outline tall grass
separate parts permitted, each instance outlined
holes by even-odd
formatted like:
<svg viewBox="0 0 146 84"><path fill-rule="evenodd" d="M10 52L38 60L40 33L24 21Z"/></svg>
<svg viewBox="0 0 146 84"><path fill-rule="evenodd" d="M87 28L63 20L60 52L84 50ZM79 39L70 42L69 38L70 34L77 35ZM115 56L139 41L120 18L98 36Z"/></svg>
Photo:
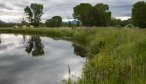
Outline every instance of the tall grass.
<svg viewBox="0 0 146 84"><path fill-rule="evenodd" d="M105 31L101 31L96 34L95 35L96 38L91 40L88 47L88 55L90 58L85 65L83 69L83 73L81 79L78 80L77 84L146 84L146 37L145 39L146 34L146 30L132 29L124 29L120 30L112 29L107 31L106 29L102 29Z"/></svg>
<svg viewBox="0 0 146 84"><path fill-rule="evenodd" d="M146 30L144 29L125 29L105 28L92 28L90 29L79 29L75 30L67 29L34 29L30 30L22 29L0 29L1 32L9 33L38 34L49 36L57 37L61 38L62 37L71 37L73 42L78 45L83 46L87 51L86 50L87 56L87 61L84 66L83 68L83 72L80 78L76 81L72 81L69 78L69 82L64 82L67 84L146 84Z"/></svg>
<svg viewBox="0 0 146 84"><path fill-rule="evenodd" d="M41 28L27 29L23 29L19 28L15 29L11 28L0 28L0 33L9 33L22 34L37 35L44 36L55 37L60 38L66 36L71 36L72 38L73 34L72 30L66 29L60 28L62 29L54 28L50 29L46 28Z"/></svg>

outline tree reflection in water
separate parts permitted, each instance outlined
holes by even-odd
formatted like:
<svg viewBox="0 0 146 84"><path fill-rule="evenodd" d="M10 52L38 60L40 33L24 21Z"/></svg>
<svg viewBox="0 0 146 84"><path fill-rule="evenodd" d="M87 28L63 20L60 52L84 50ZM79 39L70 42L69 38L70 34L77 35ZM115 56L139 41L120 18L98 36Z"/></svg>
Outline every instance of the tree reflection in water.
<svg viewBox="0 0 146 84"><path fill-rule="evenodd" d="M1 43L1 35L0 37L0 45Z"/></svg>
<svg viewBox="0 0 146 84"><path fill-rule="evenodd" d="M74 52L77 56L78 55L82 57L86 57L87 55L87 50L83 47L82 46L77 44L78 43L73 43L72 45L74 48Z"/></svg>
<svg viewBox="0 0 146 84"><path fill-rule="evenodd" d="M32 56L40 56L44 55L44 46L41 42L41 38L38 36L31 36L28 42L28 45L26 47L26 51L28 54L32 53Z"/></svg>
<svg viewBox="0 0 146 84"><path fill-rule="evenodd" d="M0 35L0 45L2 41L1 40L1 32Z"/></svg>
<svg viewBox="0 0 146 84"><path fill-rule="evenodd" d="M23 36L23 44L25 44L26 40L26 36L24 34Z"/></svg>

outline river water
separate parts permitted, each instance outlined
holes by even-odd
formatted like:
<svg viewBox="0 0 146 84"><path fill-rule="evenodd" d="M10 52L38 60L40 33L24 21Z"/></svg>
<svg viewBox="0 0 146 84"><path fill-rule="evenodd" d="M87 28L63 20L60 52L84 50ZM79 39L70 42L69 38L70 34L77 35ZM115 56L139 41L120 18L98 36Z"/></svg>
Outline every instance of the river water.
<svg viewBox="0 0 146 84"><path fill-rule="evenodd" d="M72 42L63 40L55 40L51 38L47 37L34 36L24 35L4 34L1 34L0 37L0 84L60 84L62 80L64 80L68 78L69 76L69 68L71 71L71 75L72 73L75 77L79 77L81 74L83 65L85 62L85 58L75 54L74 49L75 49Z"/></svg>

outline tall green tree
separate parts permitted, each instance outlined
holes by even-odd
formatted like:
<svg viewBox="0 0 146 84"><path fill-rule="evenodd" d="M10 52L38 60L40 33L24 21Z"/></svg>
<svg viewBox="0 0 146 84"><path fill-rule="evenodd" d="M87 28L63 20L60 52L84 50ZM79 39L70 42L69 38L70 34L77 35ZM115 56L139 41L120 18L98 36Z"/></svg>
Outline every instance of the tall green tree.
<svg viewBox="0 0 146 84"><path fill-rule="evenodd" d="M60 27L62 23L62 17L60 16L55 16L51 18L56 21L55 24L56 22L56 27Z"/></svg>
<svg viewBox="0 0 146 84"><path fill-rule="evenodd" d="M32 25L36 27L38 27L41 20L41 16L43 15L43 5L41 4L33 3L32 2L30 6L26 6L24 10L26 14L28 17L27 17L29 21L31 24Z"/></svg>
<svg viewBox="0 0 146 84"><path fill-rule="evenodd" d="M45 22L47 27L60 27L62 23L62 17L60 16L55 16L50 19L47 19L46 22Z"/></svg>
<svg viewBox="0 0 146 84"><path fill-rule="evenodd" d="M86 3L81 3L81 4L76 6L75 8L74 6L74 11L73 16L74 18L79 20L80 21L81 21L83 26L107 26L111 18L111 11L110 13L108 5L101 3L97 4L94 6L90 5L92 4Z"/></svg>
<svg viewBox="0 0 146 84"><path fill-rule="evenodd" d="M138 2L133 5L132 12L132 17L134 24L140 27L141 28L146 28L146 2L142 1L140 1Z"/></svg>
<svg viewBox="0 0 146 84"><path fill-rule="evenodd" d="M94 25L99 26L107 26L109 24L111 17L111 12L109 10L109 6L106 4L100 3L95 5L95 11L94 9L95 13L95 19L94 17L96 24ZM96 16L97 16L97 17L96 18Z"/></svg>
<svg viewBox="0 0 146 84"><path fill-rule="evenodd" d="M81 4L76 6L75 8L74 6L74 11L73 16L74 18L80 20L82 23L82 25L87 26L91 26L92 20L92 16L91 18L92 14L91 13L92 9L92 5L88 3L81 3Z"/></svg>

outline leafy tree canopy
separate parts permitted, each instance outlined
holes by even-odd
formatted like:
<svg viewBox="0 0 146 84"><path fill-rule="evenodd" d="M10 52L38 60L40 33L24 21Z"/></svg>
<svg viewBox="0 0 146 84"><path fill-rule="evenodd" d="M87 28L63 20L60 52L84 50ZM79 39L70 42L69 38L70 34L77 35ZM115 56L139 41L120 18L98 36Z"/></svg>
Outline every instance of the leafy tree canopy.
<svg viewBox="0 0 146 84"><path fill-rule="evenodd" d="M58 16L55 16L50 19L46 20L46 22L45 22L47 27L60 27L62 23L62 17Z"/></svg>
<svg viewBox="0 0 146 84"><path fill-rule="evenodd" d="M27 17L30 23L36 27L39 26L40 20L41 22L41 17L43 14L43 5L41 4L33 3L32 2L30 6L26 6L24 10L26 14L28 17Z"/></svg>
<svg viewBox="0 0 146 84"><path fill-rule="evenodd" d="M74 7L74 10L73 17L81 21L83 26L106 26L108 25L111 18L111 11L110 13L108 5L101 3L99 3L94 6L90 5L92 4L86 3L81 3L81 4Z"/></svg>
<svg viewBox="0 0 146 84"><path fill-rule="evenodd" d="M134 24L140 27L141 28L146 28L146 2L142 1L140 1L138 2L133 5L132 12L132 17Z"/></svg>

